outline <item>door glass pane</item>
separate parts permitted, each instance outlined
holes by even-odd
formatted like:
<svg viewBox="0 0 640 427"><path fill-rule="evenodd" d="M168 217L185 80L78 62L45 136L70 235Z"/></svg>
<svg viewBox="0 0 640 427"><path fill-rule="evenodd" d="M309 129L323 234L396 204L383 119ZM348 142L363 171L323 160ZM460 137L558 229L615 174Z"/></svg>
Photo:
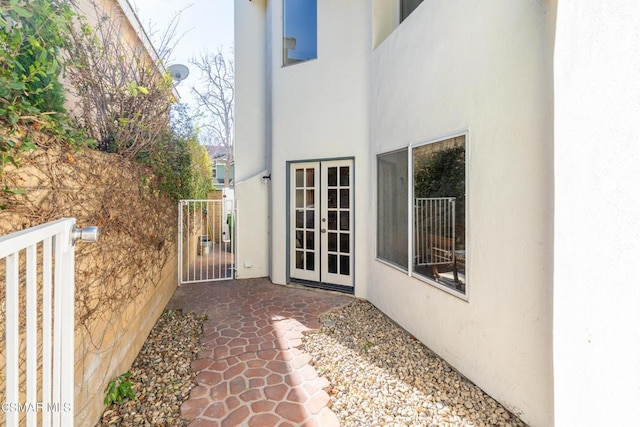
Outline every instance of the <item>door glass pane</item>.
<svg viewBox="0 0 640 427"><path fill-rule="evenodd" d="M349 211L341 211L340 214L340 230L346 230L348 231L350 229L349 224Z"/></svg>
<svg viewBox="0 0 640 427"><path fill-rule="evenodd" d="M311 250L315 249L315 233L312 231L307 231L306 234L306 249L310 249Z"/></svg>
<svg viewBox="0 0 640 427"><path fill-rule="evenodd" d="M337 212L335 211L329 211L328 214L328 229L331 230L337 230Z"/></svg>
<svg viewBox="0 0 640 427"><path fill-rule="evenodd" d="M338 272L337 269L337 255L329 254L328 257L328 272L336 274Z"/></svg>
<svg viewBox="0 0 640 427"><path fill-rule="evenodd" d="M304 206L304 190L296 190L296 208L303 208Z"/></svg>
<svg viewBox="0 0 640 427"><path fill-rule="evenodd" d="M337 178L337 167L331 167L329 168L328 169L328 175L327 177L329 186L337 186L338 179Z"/></svg>
<svg viewBox="0 0 640 427"><path fill-rule="evenodd" d="M345 208L345 209L349 208L349 189L341 189L340 192L340 208Z"/></svg>
<svg viewBox="0 0 640 427"><path fill-rule="evenodd" d="M349 186L349 167L340 167L340 185L343 186Z"/></svg>
<svg viewBox="0 0 640 427"><path fill-rule="evenodd" d="M337 190L335 189L329 189L327 193L327 204L328 208L333 209L338 207L337 204Z"/></svg>
<svg viewBox="0 0 640 427"><path fill-rule="evenodd" d="M349 246L350 241L350 237L348 233L340 233L340 252L345 253L349 253L350 251L350 244Z"/></svg>
<svg viewBox="0 0 640 427"><path fill-rule="evenodd" d="M313 207L314 205L314 190L306 190L306 206L309 207Z"/></svg>
<svg viewBox="0 0 640 427"><path fill-rule="evenodd" d="M306 228L309 229L313 229L315 225L314 222L315 211L313 210L307 210L306 213Z"/></svg>
<svg viewBox="0 0 640 427"><path fill-rule="evenodd" d="M296 231L296 248L303 248L303 232L301 231Z"/></svg>
<svg viewBox="0 0 640 427"><path fill-rule="evenodd" d="M314 271L315 269L315 256L314 252L306 252L306 270L309 271Z"/></svg>
<svg viewBox="0 0 640 427"><path fill-rule="evenodd" d="M337 233L329 233L328 236L328 251L337 252Z"/></svg>
<svg viewBox="0 0 640 427"><path fill-rule="evenodd" d="M297 210L296 213L296 228L304 228L304 211L302 210Z"/></svg>
<svg viewBox="0 0 640 427"><path fill-rule="evenodd" d="M340 274L345 275L349 275L350 273L350 257L346 255L341 255L340 258Z"/></svg>
<svg viewBox="0 0 640 427"><path fill-rule="evenodd" d="M295 176L296 174L296 187L300 188L303 187L304 187L304 170L302 169L296 169Z"/></svg>
<svg viewBox="0 0 640 427"><path fill-rule="evenodd" d="M304 267L304 252L302 251L296 251L296 268L299 269L303 269Z"/></svg>
<svg viewBox="0 0 640 427"><path fill-rule="evenodd" d="M315 170L312 168L306 170L306 186L308 187L312 187L314 186Z"/></svg>

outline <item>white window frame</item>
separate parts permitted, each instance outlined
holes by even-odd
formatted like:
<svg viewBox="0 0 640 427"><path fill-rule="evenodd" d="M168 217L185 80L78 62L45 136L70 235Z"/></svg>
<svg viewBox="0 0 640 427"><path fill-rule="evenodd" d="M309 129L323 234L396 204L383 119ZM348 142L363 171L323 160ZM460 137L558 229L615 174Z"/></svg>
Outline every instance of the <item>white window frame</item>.
<svg viewBox="0 0 640 427"><path fill-rule="evenodd" d="M376 213L376 222L375 245L375 259L380 262L401 272L408 274L411 268L411 236L407 234L408 246L408 251L407 268L394 263L378 256L378 229L377 212ZM393 149L387 151L383 151L375 154L374 161L376 174L375 177L376 188L375 197L375 205L377 210L379 201L378 198L378 156L396 153L403 151L407 151L407 178L411 178L412 169L409 163L410 152L411 150L409 146L404 146ZM410 223L408 224L407 233L410 233L411 229ZM407 197L410 193L410 188L408 188Z"/></svg>
<svg viewBox="0 0 640 427"><path fill-rule="evenodd" d="M375 201L377 210L378 203L377 194L378 177L377 172L377 156L407 149L408 175L410 182L408 186L408 258L408 270L378 257L377 224L376 216L375 255L377 261L383 264L408 275L408 276L437 288L464 301L469 302L470 294L470 279L471 265L469 232L470 228L470 172L471 146L468 128L460 130L429 139L409 144L408 146L400 147L379 152L374 154L376 169L375 181L376 185ZM414 149L426 145L440 142L461 136L465 136L465 256L465 293L454 290L422 275L415 273L413 268L414 244L414 211L413 207L414 189L414 179L413 156Z"/></svg>
<svg viewBox="0 0 640 427"><path fill-rule="evenodd" d="M409 187L409 207L410 251L409 276L433 286L441 290L457 297L465 301L469 301L469 275L470 267L469 263L470 259L468 246L469 246L469 222L470 215L469 204L470 186L469 182L470 170L470 154L469 129L459 131L450 133L435 138L414 143L409 145L409 172L411 179L411 184ZM414 235L414 217L413 202L414 194L413 155L414 149L427 145L440 142L461 136L465 136L465 252L465 292L463 293L452 289L422 275L415 273L413 269L413 264L414 249L413 245Z"/></svg>

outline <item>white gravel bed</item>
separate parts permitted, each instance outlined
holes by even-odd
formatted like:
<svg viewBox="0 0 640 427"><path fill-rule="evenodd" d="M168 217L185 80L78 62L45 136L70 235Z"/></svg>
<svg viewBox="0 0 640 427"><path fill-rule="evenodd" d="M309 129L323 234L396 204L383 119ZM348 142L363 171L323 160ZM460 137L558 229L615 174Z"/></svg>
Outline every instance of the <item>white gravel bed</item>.
<svg viewBox="0 0 640 427"><path fill-rule="evenodd" d="M121 404L111 404L105 411L97 426L187 426L190 422L180 418L180 405L188 396L191 389L196 385L193 379L195 375L191 369L191 363L201 349L200 338L202 334L202 326L207 316L191 313L183 314L181 310L168 310L163 313L150 333L130 370L132 376L128 379L132 384L132 389L136 396L136 400L128 400Z"/></svg>
<svg viewBox="0 0 640 427"><path fill-rule="evenodd" d="M349 305L321 316L321 331L305 334L301 348L312 356L312 364L321 376L325 376L331 382L331 409L339 418L342 426L439 426L502 426L506 427L527 426L523 422L486 394L367 301L357 301Z"/></svg>

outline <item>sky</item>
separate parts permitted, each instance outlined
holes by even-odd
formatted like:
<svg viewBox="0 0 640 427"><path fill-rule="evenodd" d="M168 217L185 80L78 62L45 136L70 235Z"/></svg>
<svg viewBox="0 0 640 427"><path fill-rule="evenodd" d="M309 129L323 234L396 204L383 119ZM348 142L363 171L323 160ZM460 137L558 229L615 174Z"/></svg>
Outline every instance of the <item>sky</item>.
<svg viewBox="0 0 640 427"><path fill-rule="evenodd" d="M285 37L291 37L296 39L296 45L295 49L288 52L288 57L298 59L305 60L312 59L317 57L317 9L316 2L293 2L289 1L284 3L284 25Z"/></svg>
<svg viewBox="0 0 640 427"><path fill-rule="evenodd" d="M178 27L177 34L182 36L174 51L170 62L165 65L180 64L186 65L190 71L189 77L176 87L182 100L195 108L195 101L190 88L198 84L199 72L194 65L190 64L190 60L205 49L217 53L218 46L222 46L224 53L229 55L233 42L233 23L234 19L233 10L234 0L130 0L130 4L136 11L140 20L154 43L158 43L152 33L156 32L160 35L167 28L172 17L179 11L183 10Z"/></svg>

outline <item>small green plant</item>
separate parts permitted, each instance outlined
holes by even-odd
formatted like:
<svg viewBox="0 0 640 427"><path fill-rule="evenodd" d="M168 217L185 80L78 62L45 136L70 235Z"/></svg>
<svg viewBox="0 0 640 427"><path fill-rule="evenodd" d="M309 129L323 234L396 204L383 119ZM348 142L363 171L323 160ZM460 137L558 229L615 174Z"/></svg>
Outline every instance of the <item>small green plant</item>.
<svg viewBox="0 0 640 427"><path fill-rule="evenodd" d="M363 349L364 351L368 351L370 348L374 346L374 343L370 341L368 341L363 345Z"/></svg>
<svg viewBox="0 0 640 427"><path fill-rule="evenodd" d="M127 372L122 374L110 381L106 389L104 390L105 394L105 399L104 401L105 405L109 406L113 403L120 404L127 398L131 400L135 400L135 395L132 389L132 383L128 379L133 375L129 372Z"/></svg>

